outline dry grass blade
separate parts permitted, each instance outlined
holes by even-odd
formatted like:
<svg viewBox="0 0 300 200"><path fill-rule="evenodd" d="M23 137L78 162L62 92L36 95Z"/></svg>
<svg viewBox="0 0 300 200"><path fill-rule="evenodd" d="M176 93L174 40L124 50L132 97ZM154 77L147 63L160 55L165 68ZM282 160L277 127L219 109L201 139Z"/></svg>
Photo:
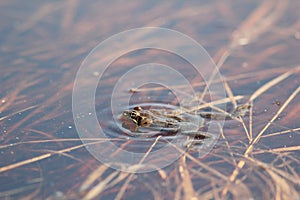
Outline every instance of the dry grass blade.
<svg viewBox="0 0 300 200"><path fill-rule="evenodd" d="M285 66L281 67L280 67L273 69L267 69L259 71L243 73L235 75L229 75L220 80L221 79L218 79L211 82L214 83L218 83L222 82L222 83L231 81L235 81L239 80L252 78L260 75L263 74L267 76L271 76L275 74L278 74L286 72L287 67ZM129 92L135 93L136 92L144 92L157 91L166 90L166 88L165 87L157 86L158 87L144 88L133 88L129 89ZM206 86L207 83L203 81L198 83L192 84L195 86ZM183 85L178 85L173 87L179 89L181 88L185 88L187 86ZM295 68L295 72L300 70L300 66L296 66ZM288 68L291 68L293 66L288 66Z"/></svg>
<svg viewBox="0 0 300 200"><path fill-rule="evenodd" d="M21 193L25 191L33 190L37 187L35 183L34 185L30 185L24 186L20 188L13 189L6 191L1 191L0 194L0 198L6 199L9 196L15 195L16 194Z"/></svg>
<svg viewBox="0 0 300 200"><path fill-rule="evenodd" d="M61 8L62 6L57 3L50 3L46 4L39 9L24 23L21 24L17 27L20 32L24 32L24 31L28 30L33 27L40 21L44 18L46 17L55 11Z"/></svg>
<svg viewBox="0 0 300 200"><path fill-rule="evenodd" d="M180 167L179 165L179 170L181 177L182 183L181 183L184 193L184 199L188 200L193 199L197 199L196 192L194 190L192 181L190 176L189 171L186 165L186 161L185 156L182 156L180 160L181 162Z"/></svg>
<svg viewBox="0 0 300 200"><path fill-rule="evenodd" d="M231 102L231 98L224 98L222 99L210 102L206 102L200 103L202 104L196 107L191 108L187 111L191 112L196 111L201 109L210 107L216 110L221 112L225 112L225 111L215 106L216 105L222 104L226 103ZM234 96L233 99L236 100L240 100L244 98L245 97L240 95L238 96Z"/></svg>
<svg viewBox="0 0 300 200"><path fill-rule="evenodd" d="M267 137L270 137L284 134L288 133L297 132L295 131L300 131L300 128L293 128L295 129L291 129L283 131L273 133L261 136L265 138Z"/></svg>
<svg viewBox="0 0 300 200"><path fill-rule="evenodd" d="M232 91L229 85L225 80L224 83L225 89L235 109L237 107L237 103Z"/></svg>
<svg viewBox="0 0 300 200"><path fill-rule="evenodd" d="M251 102L262 94L266 91L272 87L285 79L291 75L293 73L290 71L287 72L279 76L274 79L273 79L261 87L252 94L249 100L249 102Z"/></svg>
<svg viewBox="0 0 300 200"><path fill-rule="evenodd" d="M287 182L287 181L272 171L271 170L267 170L268 173L272 178L276 187L276 191L275 198L276 200L287 199L299 199L300 197L295 189L296 188L291 187Z"/></svg>
<svg viewBox="0 0 300 200"><path fill-rule="evenodd" d="M112 173L98 184L89 191L83 198L83 200L90 200L94 199L104 190L105 190L106 187L108 183L114 179L120 172L118 171L116 171Z"/></svg>
<svg viewBox="0 0 300 200"><path fill-rule="evenodd" d="M208 80L206 85L200 97L200 101L204 101L203 100L208 91L210 85L215 81L215 77L219 72L219 70L224 63L230 55L230 51L229 50L225 50L222 55L218 62L216 67L215 68L213 72L209 78L209 80ZM223 82L226 80L221 80L221 82Z"/></svg>
<svg viewBox="0 0 300 200"><path fill-rule="evenodd" d="M119 140L123 140L119 138L112 139L108 138L75 138L67 138L65 139L61 139L37 140L27 141L12 143L5 145L0 145L0 149L5 148L6 148L19 145L28 144L34 144L47 143L66 142L83 141L111 141L115 140L115 141Z"/></svg>
<svg viewBox="0 0 300 200"><path fill-rule="evenodd" d="M287 106L298 93L300 91L300 87L298 87L289 97L284 103L282 106L273 117L266 125L258 134L250 144L246 150L244 154L244 157L248 159L249 155L253 150L255 144L259 141L261 137L264 133L278 116ZM232 173L228 180L230 183L234 182L240 171L244 166L246 161L242 160L240 161L239 161L236 167ZM222 195L224 198L228 191L228 186L226 186L223 191L222 194Z"/></svg>
<svg viewBox="0 0 300 200"><path fill-rule="evenodd" d="M254 199L253 196L252 191L251 193L250 188L247 187L247 185L241 183L243 182L237 182L239 183L229 185L229 189L232 194L235 200L236 199Z"/></svg>
<svg viewBox="0 0 300 200"><path fill-rule="evenodd" d="M81 0L39 2L31 5L12 0L0 2L2 14L1 25L3 43L0 49L3 80L0 104L0 151L3 155L0 170L3 186L0 198L9 199L106 199L114 197L118 200L135 198L156 199L300 199L300 176L299 140L300 126L298 121L300 91L299 86L300 65L297 53L300 36L299 1L270 0L237 2L233 1L214 1L193 3L163 2L151 4L136 1L128 2L124 5L101 1L88 4ZM162 138L157 138L160 133L154 136L131 137L125 126L121 126L121 120L112 120L116 113L110 110L111 95L124 76L140 63L148 63L151 59L179 71L200 94L192 97L186 93L187 85L177 83L178 95L161 84L145 84L130 90L136 94L125 93L129 88L141 82L148 73L136 74L138 78L123 82L124 91L119 94L120 105L115 112L122 111L129 97L130 105L144 105L150 109L166 105L178 105L178 96L188 98L180 105L186 107L173 113L189 111L192 106L194 113L184 113L179 124L187 125L185 117L207 112L229 114L237 119L224 122L221 134L224 139L220 140L209 149L204 140L196 153L193 149L171 146L174 154L152 157L151 153L162 145L173 145L170 141L174 139L184 146L180 128L177 134L162 132ZM129 50L125 48L122 54L117 53L125 46L143 44L150 47L155 41L148 39L156 35L133 34L121 41L100 49L99 54L93 58L91 49L104 45L116 32L116 23L122 31L135 24L147 24L151 26L172 27L208 47L210 52L216 52L213 58L217 66L204 76L198 76L195 67L189 71L192 62L175 53L184 51L194 59L194 51L179 40L173 40L168 43L173 51L151 48ZM121 156L122 150L143 151L143 155L131 165L120 161L105 164L97 163L84 147L101 145L110 139L119 148L115 151L107 149L103 153L111 158ZM91 117L96 117L107 138L79 138L74 127L74 117L83 122ZM73 116L71 99L82 105L86 105L85 89L97 81L95 96L95 106ZM73 96L73 83L80 64L90 66L91 71L79 85L83 92L79 99ZM247 103L251 104L249 121L228 111L233 107L237 109L239 103ZM208 131L215 121L206 119L200 124L199 131ZM163 169L157 169L163 160L172 161L177 153L182 156ZM209 91L208 86L223 86L222 95L217 91ZM92 134L91 127L81 126L82 130ZM146 169L154 172L138 174ZM57 162L52 165L48 165L52 158ZM121 170L115 170L108 165L117 166ZM236 96L237 90L246 96ZM114 60L108 65L102 65L110 60ZM107 50L108 54L101 54L102 50ZM53 181L56 187L48 187ZM202 158L202 152L209 153ZM234 12L237 8L243 12ZM222 68L222 75L217 74ZM161 140L153 142L156 138Z"/></svg>
<svg viewBox="0 0 300 200"><path fill-rule="evenodd" d="M80 1L78 0L73 0L71 1L66 1L65 4L64 8L66 9L64 13L64 17L62 17L61 25L62 29L62 30L67 32L72 26L73 21L75 17L77 9L79 5Z"/></svg>
<svg viewBox="0 0 300 200"><path fill-rule="evenodd" d="M299 92L300 90L300 85L289 97L284 103L273 117L267 124L258 134L254 139L251 144L251 146L252 146L259 141L259 140L264 133L275 120L279 115L288 105L294 98Z"/></svg>
<svg viewBox="0 0 300 200"><path fill-rule="evenodd" d="M300 146L289 146L291 147L276 148L271 149L270 152L283 152L296 151L300 150Z"/></svg>
<svg viewBox="0 0 300 200"><path fill-rule="evenodd" d="M129 174L130 173L123 172L118 174L120 175L117 177L109 183L110 184L106 186L109 187L107 188L112 187L119 183L126 178Z"/></svg>
<svg viewBox="0 0 300 200"><path fill-rule="evenodd" d="M262 5L253 12L243 24L239 27L239 29L234 32L233 36L234 36L230 45L229 49L225 50L222 55L217 64L217 67L212 74L204 90L200 99L200 102L204 97L207 92L208 88L208 87L213 81L218 71L218 70L225 62L230 55L232 50L241 44L247 44L252 40L257 37L269 28L266 27L268 27L277 20L282 13L286 6L286 3L282 2L279 2L279 5L276 6L273 12L269 13L273 7L271 3L267 1L264 1ZM266 23L262 24L261 21L261 17L266 17L267 15L268 19L268 20L263 21ZM260 30L258 31L252 31L254 30ZM225 79L224 82L226 82ZM254 26L255 28L252 27Z"/></svg>
<svg viewBox="0 0 300 200"><path fill-rule="evenodd" d="M3 172L11 170L25 165L39 161L61 153L69 152L83 147L86 146L86 144L82 144L82 145L75 146L68 148L57 151L54 153L48 153L32 158L22 161L12 164L6 166L0 167L0 173ZM99 143L99 141L97 142L92 142L88 144L89 145L95 144Z"/></svg>
<svg viewBox="0 0 300 200"><path fill-rule="evenodd" d="M251 162L251 164L257 165L258 166L262 168L270 175L273 180L272 182L275 187L275 199L281 200L282 199L299 199L299 194L291 183L298 185L300 184L299 178L298 176L294 177L282 170L280 170L272 166L259 161L254 159L255 158L247 158L247 160Z"/></svg>
<svg viewBox="0 0 300 200"><path fill-rule="evenodd" d="M250 141L252 141L253 137L253 106L251 106L249 110L249 133Z"/></svg>
<svg viewBox="0 0 300 200"><path fill-rule="evenodd" d="M155 187L155 186L150 183L145 182L143 183L150 191L151 189L152 197L153 195L153 200L159 200L163 199L162 195L161 194Z"/></svg>
<svg viewBox="0 0 300 200"><path fill-rule="evenodd" d="M83 191L89 188L98 178L102 176L102 175L108 168L108 166L104 165L102 165L99 167L90 174L87 178L82 184L80 188L80 191Z"/></svg>
<svg viewBox="0 0 300 200"><path fill-rule="evenodd" d="M122 187L121 186L120 190L117 195L116 194L115 200L121 200L130 182L133 178L135 174L133 173L130 175L129 175ZM137 167L136 170L138 170L139 165L141 165L152 150L157 143L160 138L161 140L161 135L160 137L159 135L150 147L143 157L139 162ZM130 168L132 169L130 170L134 172L134 168Z"/></svg>
<svg viewBox="0 0 300 200"><path fill-rule="evenodd" d="M33 106L31 106L17 111L6 116L0 118L0 122L1 121L13 116L14 115L19 114L17 113L21 113L25 111L30 110L37 107L37 105Z"/></svg>
<svg viewBox="0 0 300 200"><path fill-rule="evenodd" d="M185 156L187 157L198 165L202 168L206 170L219 178L224 179L222 180L227 180L227 177L218 171L207 165L198 160L194 157L188 153L179 148L175 145L166 140L166 142L172 146Z"/></svg>
<svg viewBox="0 0 300 200"><path fill-rule="evenodd" d="M253 135L249 134L249 132L247 128L245 122L244 124L244 120L240 117L239 117L245 132L247 137L249 141L249 144L252 140L252 136Z"/></svg>
<svg viewBox="0 0 300 200"><path fill-rule="evenodd" d="M272 26L280 17L284 12L287 6L288 2L289 1L283 1L279 0L275 2L266 0L261 3L261 5L256 9L255 9L239 27L235 32L234 30L233 39L231 45L230 44L231 48L235 48L236 46L249 44L255 40L261 35L269 30Z"/></svg>

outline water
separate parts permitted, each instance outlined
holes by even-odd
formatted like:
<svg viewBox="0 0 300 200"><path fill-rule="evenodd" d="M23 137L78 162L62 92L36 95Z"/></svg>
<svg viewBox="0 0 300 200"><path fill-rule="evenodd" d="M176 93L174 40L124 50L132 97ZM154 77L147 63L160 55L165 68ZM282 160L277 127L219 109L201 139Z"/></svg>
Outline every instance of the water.
<svg viewBox="0 0 300 200"><path fill-rule="evenodd" d="M142 1L138 2L70 1L62 2L44 1L39 3L14 0L0 3L0 60L1 76L0 111L0 199L79 199L96 196L95 199L167 198L193 198L216 199L223 196L233 199L247 198L270 199L279 193L283 199L299 198L299 183L295 177L299 176L299 95L298 91L299 85L299 3L295 1L266 2L256 1L245 1L239 4L234 1L164 2L158 4ZM257 90L277 77L282 76L281 81L273 82L270 87L253 100L253 111L243 119L245 124L235 121L226 122L216 146L206 157L200 159L197 151L188 152L164 168L148 173L135 174L131 177L127 174L107 167L92 156L89 150L94 146L103 145L103 138L99 138L99 133L91 131L93 127L84 127L94 138L80 139L74 122L72 110L72 96L76 74L84 59L95 46L114 34L130 29L145 26L155 26L173 29L187 35L203 45L219 67L223 80L218 79L213 84L226 82L226 97L219 94L205 95L202 102L229 97L225 102L215 105L219 108L205 107L208 111L222 109L230 112L234 106L233 95L238 105L246 103ZM116 145L133 152L146 151L154 144L157 137L148 137L142 138L133 137L121 127L117 117L123 110L135 105L156 105L171 107L198 103L176 77L171 83L177 83L176 93L158 84L150 84L139 87L140 92L130 93L129 89L136 89L133 81L126 81L119 85L117 99L111 96L120 78L135 66L147 63L159 63L174 68L188 79L196 93L201 96L206 84L203 77L199 76L190 61L170 52L155 49L141 49L136 51L128 52L114 60L98 82L99 75L97 70L87 75L81 86L84 88L97 82L95 93L95 104L79 117L86 119L94 115L105 130L106 136L113 139ZM104 69L104 63L118 54L112 50L108 55L99 55L95 60L95 69ZM174 40L169 44L190 54L192 58L197 58L189 48ZM174 154L152 160L152 168L162 161L174 158ZM256 142L248 155L249 141L266 129ZM121 49L128 41L121 40L110 49ZM234 170L241 159L245 164L235 177ZM114 100L121 100L121 104L113 111L109 111ZM89 102L85 93L80 93L83 106ZM147 73L140 72L135 80L148 78ZM168 143L160 140L154 148L158 149ZM230 179L240 183L228 187L227 181ZM147 42L149 38L136 36L139 41ZM278 117L269 126L268 122L278 113ZM117 153L105 148L104 154ZM263 23L267 17L269 23Z"/></svg>

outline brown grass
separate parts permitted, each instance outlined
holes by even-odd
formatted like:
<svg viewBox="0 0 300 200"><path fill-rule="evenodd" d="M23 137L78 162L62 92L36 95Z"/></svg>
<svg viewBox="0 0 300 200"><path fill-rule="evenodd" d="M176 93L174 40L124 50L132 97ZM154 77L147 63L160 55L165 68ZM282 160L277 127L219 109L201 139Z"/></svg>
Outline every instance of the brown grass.
<svg viewBox="0 0 300 200"><path fill-rule="evenodd" d="M193 5L185 4L175 13L173 4L165 2L150 8L143 13L143 3L130 2L122 6L106 2L104 10L100 2L88 6L82 1L73 1L44 3L36 6L35 12L20 12L15 8L17 1L4 2L0 3L0 10L11 10L23 23L15 23L15 29L5 36L5 41L0 49L4 55L14 54L14 59L0 58L3 81L1 89L0 116L1 135L0 152L2 156L0 168L0 179L8 181L10 185L1 185L0 198L36 199L43 198L54 199L59 196L68 199L103 199L107 198L124 199L139 198L144 195L148 198L161 199L300 199L300 184L299 101L299 76L300 72L299 59L299 31L300 27L298 9L299 3L295 1L282 1L244 2L242 6L247 6L246 13L234 12L235 1L230 1ZM208 108L222 112L228 112L217 107L223 103L233 108L242 103L252 104L249 115L242 119L226 123L219 142L210 154L204 158L199 159L196 152L185 152L174 146L183 155L170 166L163 169L157 169L153 165L154 172L142 174L130 173L114 170L98 162L84 148L93 145L101 145L105 138L87 138L84 145L78 137L73 123L71 101L74 77L82 59L92 47L105 38L122 30L145 25L169 27L183 32L200 42L207 48L224 76L222 80L216 79L213 73L208 84L223 83L228 97L211 102L204 102L207 92L206 83L196 78L192 85L202 89L199 96L203 104L193 110ZM142 168L145 159L158 143L167 141L162 137L157 137L149 146L144 158L136 165L128 166L118 163L121 167L136 171ZM222 18L225 25L235 27L228 27L211 34L201 34L209 24L215 23ZM134 92L150 94L165 92L161 86L150 88L139 88ZM123 70L122 66L136 64L130 58L123 58L115 62L122 67L112 68L112 74L119 70ZM121 137L110 140L124 144L120 148L125 148L135 142ZM116 82L117 77L105 78L107 88ZM136 11L140 17L132 21L131 12ZM4 32L12 28L4 23L0 29ZM150 52L151 57L159 59L157 54ZM119 17L114 19L111 9ZM51 26L59 32L50 30ZM62 16L58 22L56 16ZM43 24L52 25L45 28ZM43 67L50 64L54 67ZM174 27L167 25L175 23ZM123 27L117 30L115 26Z"/></svg>

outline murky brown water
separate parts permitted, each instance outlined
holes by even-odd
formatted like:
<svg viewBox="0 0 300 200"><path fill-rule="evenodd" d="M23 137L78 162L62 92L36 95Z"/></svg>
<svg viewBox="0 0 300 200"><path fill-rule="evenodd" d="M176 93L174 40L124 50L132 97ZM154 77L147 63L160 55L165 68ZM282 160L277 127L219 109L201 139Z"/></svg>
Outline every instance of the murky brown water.
<svg viewBox="0 0 300 200"><path fill-rule="evenodd" d="M245 1L238 3L234 1L152 2L144 1L134 2L116 1L111 3L102 1L56 1L26 2L13 0L0 3L0 65L1 71L0 116L0 199L7 199L155 199L189 199L193 197L201 199L253 199L300 199L299 156L300 143L299 130L299 100L300 61L299 54L300 44L299 3L295 1L279 1L275 3L267 1ZM196 152L187 152L168 167L149 173L132 175L108 168L92 156L80 140L74 124L72 109L72 91L77 71L85 58L95 46L114 34L130 29L144 26L154 26L172 29L184 33L203 45L218 66L223 77L227 96L230 98L226 110L232 110L236 103L241 104L250 101L254 105L249 115L244 118L244 124L237 121L227 121L219 140L214 149L204 158L199 159ZM184 59L169 52L150 49L143 49L123 55L112 63L99 83L95 96L95 110L100 123L109 130L108 134L122 148L136 150L153 144L153 140L132 140L113 123L112 116L107 110L110 106L112 90L117 82L132 66L152 62L164 64L179 70L190 80L194 88L200 93L205 87L202 78L189 71L191 64ZM179 100L170 92L154 84L154 89L131 94L125 91L123 96L132 95L130 104L149 103L171 104L176 105ZM85 141L84 145L101 145L101 140L92 139ZM96 64L116 55L115 51L106 57L100 57ZM88 85L98 74L92 74L84 83ZM131 83L125 83L122 87L130 89ZM125 41L120 41L120 48Z"/></svg>

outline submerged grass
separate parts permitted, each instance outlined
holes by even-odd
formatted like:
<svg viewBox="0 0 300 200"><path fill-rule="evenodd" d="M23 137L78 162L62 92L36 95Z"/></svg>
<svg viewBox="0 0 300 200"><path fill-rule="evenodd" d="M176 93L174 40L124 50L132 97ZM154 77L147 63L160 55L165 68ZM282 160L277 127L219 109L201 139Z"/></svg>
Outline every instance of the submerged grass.
<svg viewBox="0 0 300 200"><path fill-rule="evenodd" d="M27 89L45 83L41 76L50 73L42 68L34 74L30 70L20 74L14 74L10 69L6 69L12 80L3 85L3 92L1 98L0 111L3 115L0 119L2 129L0 149L2 156L0 170L0 178L11 181L8 189L1 181L0 197L17 197L21 199L32 199L42 197L49 199L61 198L70 199L93 199L102 198L129 199L133 197L140 198L145 194L150 198L159 199L300 199L300 168L299 117L289 113L299 108L299 79L300 69L298 57L293 58L291 62L271 65L276 67L264 69L259 68L277 61L272 56L284 52L290 46L276 44L295 37L296 32L300 27L297 22L268 38L265 35L278 29L280 19L286 16L289 9L293 15L294 2L284 1L271 2L263 1L238 25L227 45L219 49L214 58L220 70L227 70L225 79L216 80L213 73L208 84L223 83L228 97L212 102L205 102L194 110L208 107L225 113L217 105L226 104L236 108L239 103L250 103L252 106L248 117L233 122L233 127L221 129L221 140L207 157L199 159L197 153L184 151L174 146L182 154L181 158L165 169L158 169L154 166L155 172L143 174L130 173L114 170L90 157L84 148L93 145L98 145L107 139L99 138L79 139L74 128L61 137L57 133L67 126L73 125L71 113L70 99L76 69L72 69L72 62L64 66L66 71L61 77L61 81L51 82L41 94ZM64 33L69 33L69 29L91 38L89 34L73 26L77 9L81 6L81 1L70 1L63 3L46 3L23 24L17 28L19 34L24 34L35 27L53 12L62 13L64 17L59 26ZM62 65L86 52L83 47L61 58L66 49L53 46L44 46L39 42L31 49L20 49L20 55L34 58L42 62L50 58L58 58L58 64ZM169 19L184 21L188 19L193 20L189 15L190 11L207 10L215 13L216 9L231 19L235 17L228 12L234 2L223 3L207 6L186 7L180 12L172 14ZM157 137L150 146L145 156L138 164L131 166L119 166L136 171L144 167L144 160L159 142L168 142L162 137ZM134 92L155 92L164 91L164 87L136 88ZM203 88L199 99L203 100L207 93L206 83L199 81L192 84ZM164 19L150 19L148 25L164 26ZM63 36L58 39L63 47L70 45L71 40ZM103 34L111 34L114 29L102 21L101 27L107 27ZM126 138L116 138L111 140L124 142L123 149L132 142ZM33 65L21 59L14 62L29 68ZM239 57L246 61L251 67L240 68ZM31 78L16 84L11 84L25 75ZM79 24L91 24L88 14ZM253 52L244 45L252 45L260 52ZM51 37L47 31L38 28L39 33ZM190 26L188 30L192 34L197 34L197 30ZM96 33L99 26L86 28ZM253 59L253 54L262 53L257 60ZM236 59L239 66L234 67L230 64ZM21 182L14 182L12 177L20 178ZM51 189L49 182L55 182L55 188ZM229 35L215 36L223 39ZM60 69L52 73L61 74ZM243 94L237 94L247 88ZM281 103L272 103L279 99ZM35 180L28 177L36 176ZM123 61L130 64L130 60ZM113 83L109 79L107 84ZM79 142L86 140L84 144Z"/></svg>

